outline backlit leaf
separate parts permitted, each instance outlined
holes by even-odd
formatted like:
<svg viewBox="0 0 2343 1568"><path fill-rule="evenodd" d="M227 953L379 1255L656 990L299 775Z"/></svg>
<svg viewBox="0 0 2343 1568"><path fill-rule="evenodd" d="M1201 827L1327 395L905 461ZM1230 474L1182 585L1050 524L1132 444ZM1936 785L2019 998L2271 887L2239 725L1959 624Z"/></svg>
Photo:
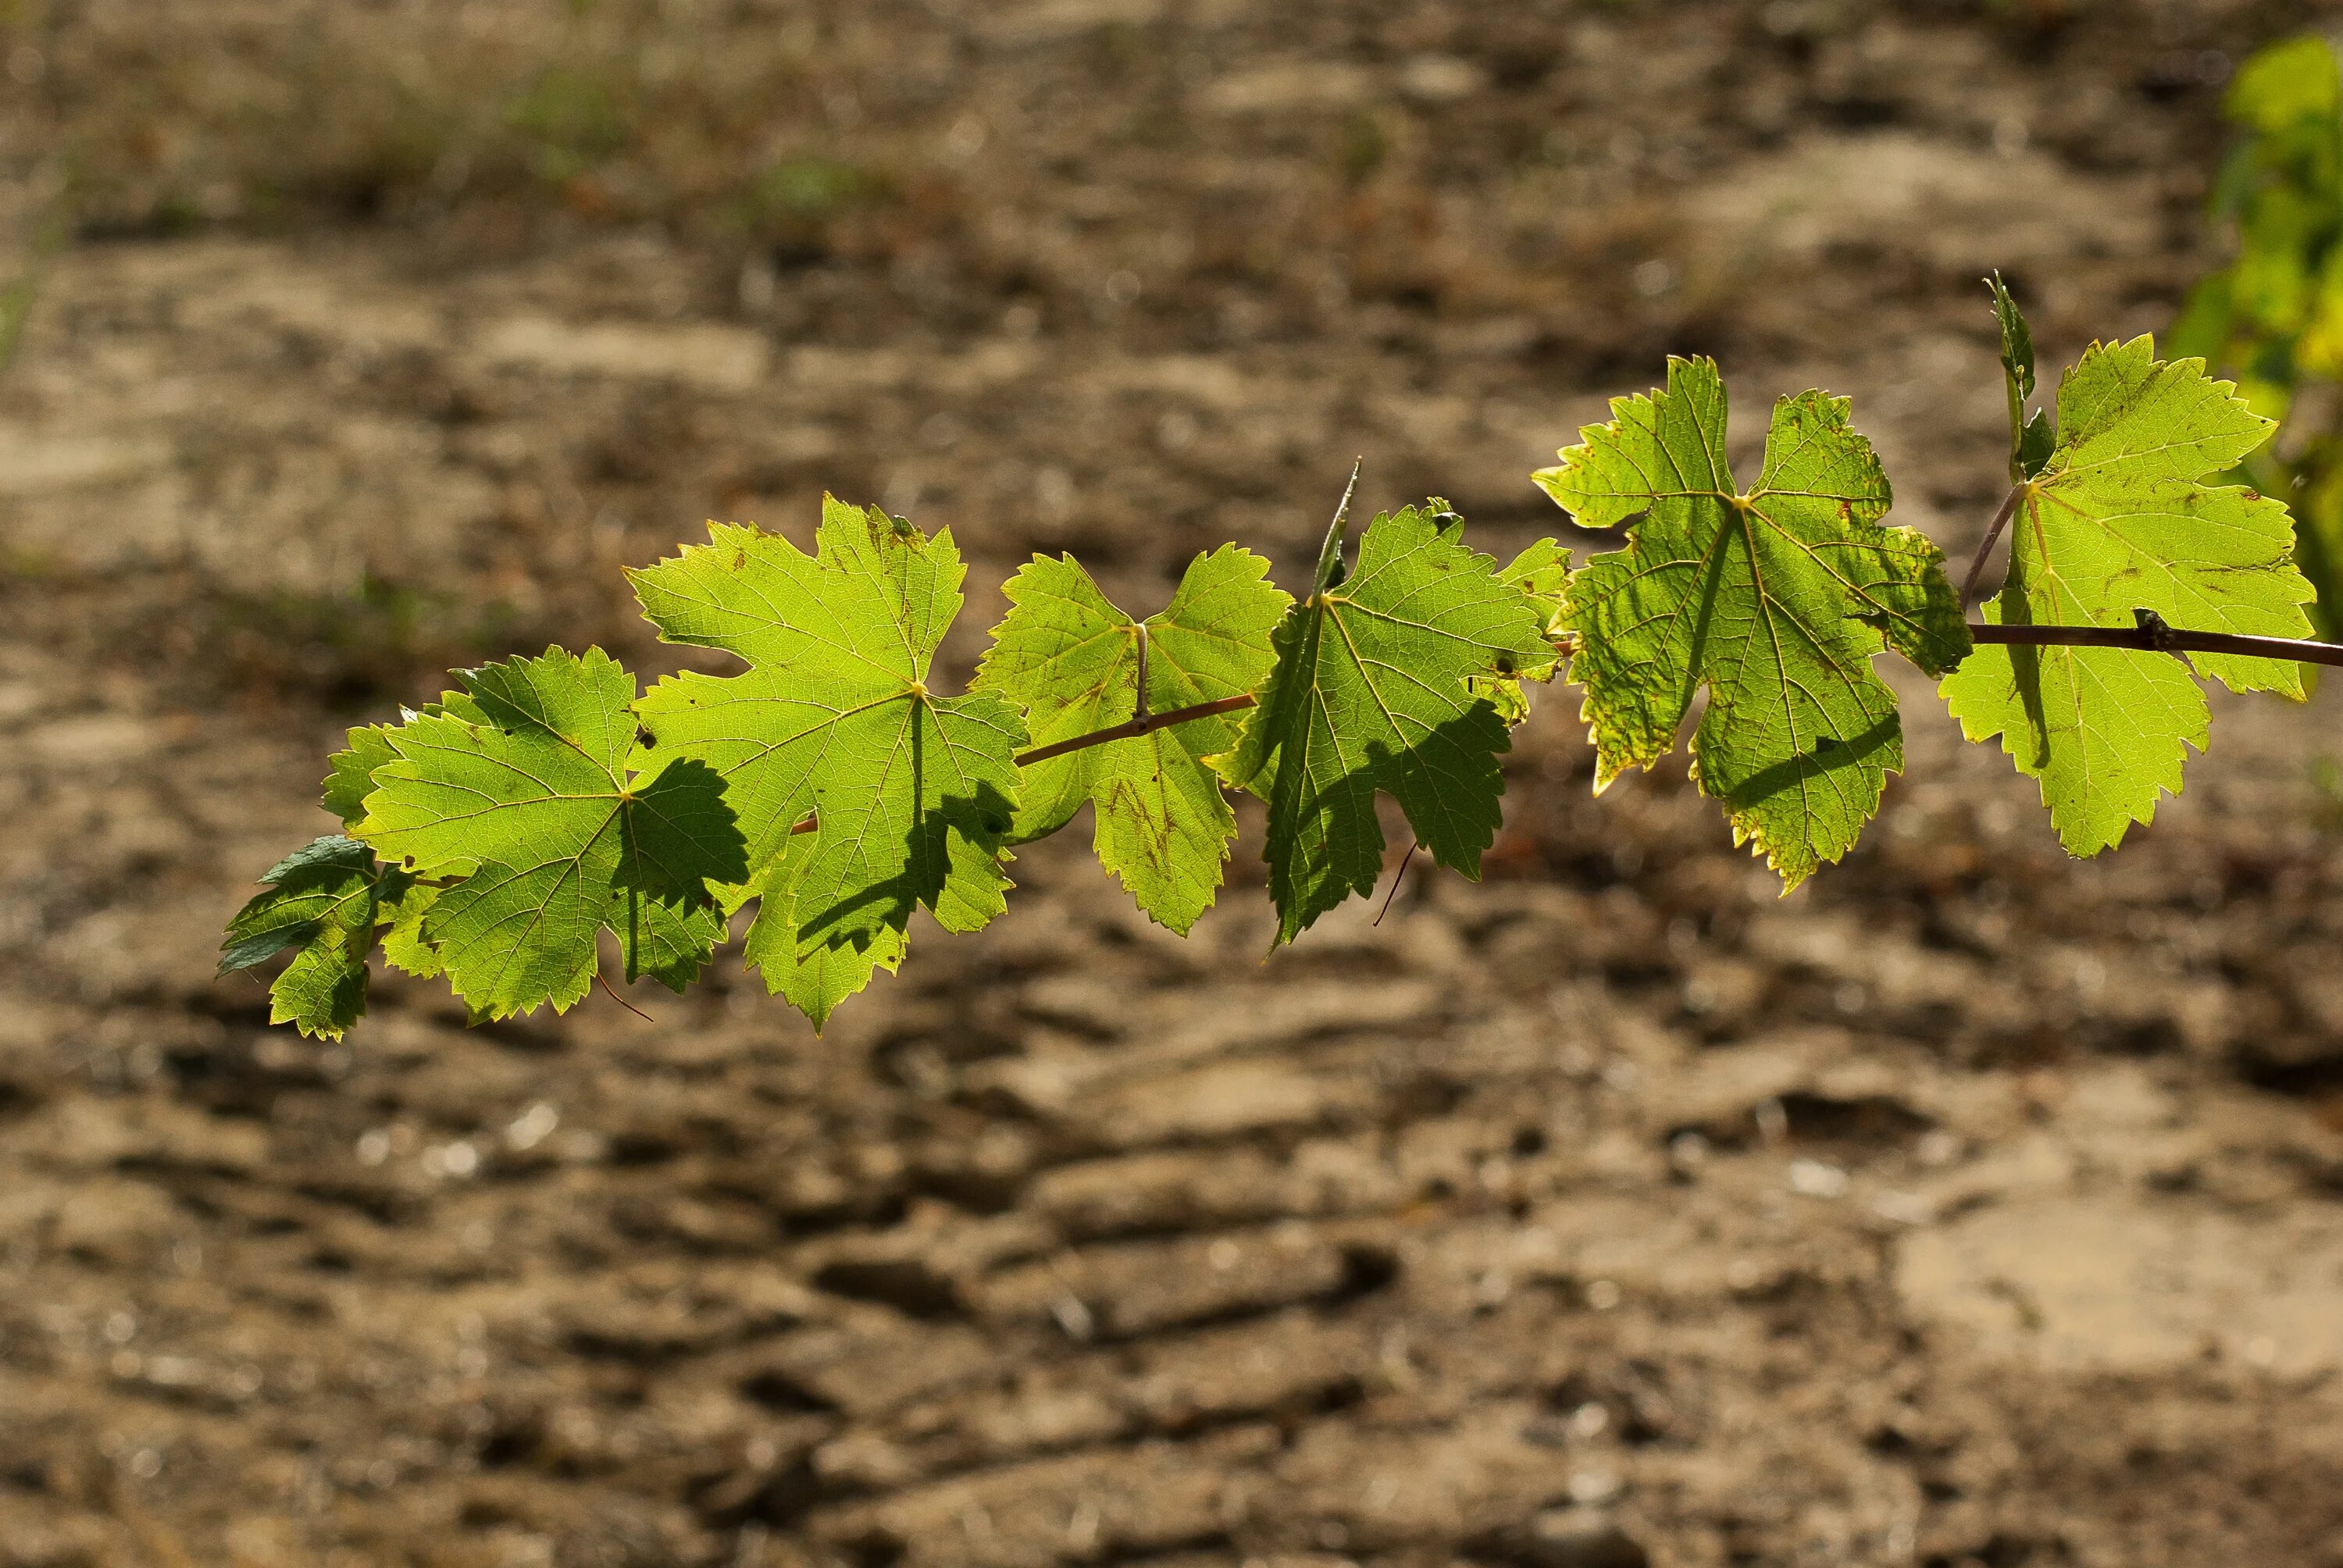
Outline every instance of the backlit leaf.
<svg viewBox="0 0 2343 1568"><path fill-rule="evenodd" d="M1573 574L1557 625L1578 642L1570 675L1586 689L1584 709L1597 749L1597 789L1630 767L1648 767L1669 751L1697 692L1706 688L1707 706L1690 745L1699 788L1725 803L1736 837L1763 853L1788 887L1845 853L1877 809L1886 775L1902 768L1902 737L1893 692L1871 668L1875 655L1892 648L1934 673L1955 666L1969 646L1937 548L1916 531L1881 527L1891 490L1868 442L1848 427L1848 402L1812 390L1776 403L1758 480L1744 493L1725 461L1725 390L1713 361L1671 359L1665 390L1612 402L1613 423L1582 431L1584 442L1535 478L1584 528L1609 528L1634 519L1625 549L1595 557Z"/></svg>

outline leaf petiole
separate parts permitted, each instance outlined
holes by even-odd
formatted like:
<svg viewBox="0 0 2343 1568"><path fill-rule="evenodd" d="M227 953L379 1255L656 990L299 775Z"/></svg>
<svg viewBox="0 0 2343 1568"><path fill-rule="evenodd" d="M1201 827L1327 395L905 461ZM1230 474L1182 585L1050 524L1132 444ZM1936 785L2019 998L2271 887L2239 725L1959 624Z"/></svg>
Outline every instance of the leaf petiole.
<svg viewBox="0 0 2343 1568"><path fill-rule="evenodd" d="M595 977L596 983L610 999L629 1012L647 1022L655 1022L650 1014L629 1001L610 986L608 980L598 971Z"/></svg>
<svg viewBox="0 0 2343 1568"><path fill-rule="evenodd" d="M1964 612L1971 602L1974 590L1998 538L2014 516L2015 509L2026 488L2025 483L2021 482L2013 486L1981 540L1961 586L1957 602Z"/></svg>
<svg viewBox="0 0 2343 1568"><path fill-rule="evenodd" d="M1065 754L1122 739L1143 736L1160 729L1254 707L1256 699L1247 693L1155 714L1141 713L1131 720L1020 754L1014 759L1019 766L1027 766Z"/></svg>

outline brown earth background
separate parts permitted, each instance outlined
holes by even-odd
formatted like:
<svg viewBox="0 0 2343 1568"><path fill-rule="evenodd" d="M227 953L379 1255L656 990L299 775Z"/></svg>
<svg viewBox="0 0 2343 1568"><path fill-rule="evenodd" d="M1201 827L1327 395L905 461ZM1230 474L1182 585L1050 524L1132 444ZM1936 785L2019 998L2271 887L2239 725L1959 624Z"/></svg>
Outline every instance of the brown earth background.
<svg viewBox="0 0 2343 1568"><path fill-rule="evenodd" d="M2072 863L1997 749L1963 747L1923 680L1903 678L1911 769L1849 861L1785 900L1674 766L1595 799L1573 694L1546 692L1508 759L1507 825L1481 885L1416 870L1381 926L1354 906L1272 959L1252 817L1223 904L1186 943L1143 922L1071 832L1021 856L1011 913L972 939L935 933L819 1039L728 959L700 992L470 1030L443 989L380 980L370 1017L336 1047L269 1029L256 984L211 979L216 934L261 868L328 824L313 799L339 728L435 693L439 668L560 639L667 671L618 576L726 517L808 535L824 487L953 528L973 568L945 669L963 679L1020 559L1068 548L1143 613L1195 550L1236 538L1299 573L1355 453L1375 507L1441 492L1502 552L1561 524L1525 475L1679 350L1724 360L1744 463L1766 399L1814 384L1851 395L1897 487L1896 518L1965 552L2000 495L2001 396L1979 275L2009 274L2054 364L2094 337L2159 328L2218 245L2202 222L2223 78L2250 47L2336 12L2261 0L6 0L0 15L0 1563L558 1565L1826 1565L2146 1568L2343 1563L2343 815L2333 686L2307 709L2224 699L2187 792L2115 856Z"/></svg>

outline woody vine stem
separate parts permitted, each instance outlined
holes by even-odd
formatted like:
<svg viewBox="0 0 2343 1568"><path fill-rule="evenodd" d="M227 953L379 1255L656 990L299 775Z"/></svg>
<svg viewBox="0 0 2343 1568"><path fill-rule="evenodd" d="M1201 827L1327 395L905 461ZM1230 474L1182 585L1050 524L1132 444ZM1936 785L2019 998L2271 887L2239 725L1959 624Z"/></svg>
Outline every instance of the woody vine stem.
<svg viewBox="0 0 2343 1568"><path fill-rule="evenodd" d="M2170 627L2157 612L2141 609L2135 628L1968 622L1970 636L1979 644L2104 648L2172 654L2200 653L2254 657L2343 668L2343 644L2272 637L2190 630ZM1147 713L1144 678L1146 638L1141 628L1139 640L1141 676L1138 714L1131 719L1018 755L1018 764L1026 765L1179 724L1254 707L1255 698L1242 695L1154 714ZM1966 608L1996 543L2015 514L2026 487L2014 487L1988 528L1962 583L1959 600ZM1352 492L1346 489L1341 511L1346 513ZM810 818L796 830L812 831ZM1359 475L1355 467L1350 482L1354 488Z"/></svg>
<svg viewBox="0 0 2343 1568"><path fill-rule="evenodd" d="M2202 653L2261 658L2343 668L2343 644L2254 635L2194 631L2172 627L2153 610L2135 609L2136 626L2132 628L2048 624L1987 624L1972 620L1967 627L1973 639L1979 644L2107 648L2174 654ZM1981 540L1959 590L1959 604L1966 609L1996 544L2032 487L2023 480L2011 488Z"/></svg>

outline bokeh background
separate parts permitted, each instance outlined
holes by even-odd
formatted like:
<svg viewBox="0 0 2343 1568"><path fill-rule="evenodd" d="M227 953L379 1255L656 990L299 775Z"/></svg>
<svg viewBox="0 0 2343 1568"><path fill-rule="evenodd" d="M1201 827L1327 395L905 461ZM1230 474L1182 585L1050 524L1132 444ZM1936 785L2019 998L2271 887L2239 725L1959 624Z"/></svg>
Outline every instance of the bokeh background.
<svg viewBox="0 0 2343 1568"><path fill-rule="evenodd" d="M2161 328L2219 245L2202 219L2225 76L2250 48L2338 13L2279 0L0 0L0 1564L559 1566L1825 1564L2037 1568L2343 1563L2343 812L2333 689L2307 709L2224 700L2187 795L2101 862L2065 859L2026 783L1903 676L1912 770L1849 862L1785 900L1674 765L1596 799L1571 693L1546 693L1508 760L1507 827L1479 886L1416 869L1381 925L1356 907L1271 960L1252 818L1222 908L1184 944L1141 921L1071 833L1021 855L1011 913L973 939L935 933L819 1039L728 959L700 992L470 1030L444 990L390 980L342 1045L268 1030L261 988L210 975L219 928L281 850L327 829L315 786L341 728L434 694L443 668L560 640L667 670L618 575L726 517L808 536L824 487L953 529L973 567L948 678L962 679L1027 553L1070 548L1143 614L1195 550L1236 538L1300 573L1355 454L1371 506L1443 493L1503 553L1562 524L1526 474L1679 350L1724 360L1743 462L1771 397L1815 384L1853 396L1912 523L1965 553L2002 491L2002 399L1981 273L2007 273L2053 365L2094 337Z"/></svg>

